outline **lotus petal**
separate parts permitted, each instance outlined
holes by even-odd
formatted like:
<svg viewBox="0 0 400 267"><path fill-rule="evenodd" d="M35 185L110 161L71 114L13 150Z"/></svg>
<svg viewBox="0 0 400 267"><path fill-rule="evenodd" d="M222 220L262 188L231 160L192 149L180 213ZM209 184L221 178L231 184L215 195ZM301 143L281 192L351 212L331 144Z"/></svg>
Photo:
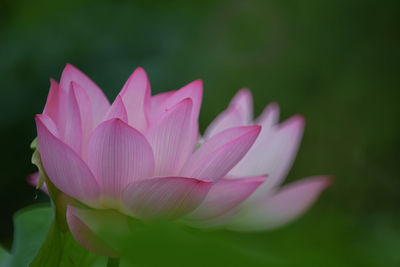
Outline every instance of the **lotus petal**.
<svg viewBox="0 0 400 267"><path fill-rule="evenodd" d="M253 231L269 229L275 228L284 225L298 217L303 213L313 204L324 189L332 183L330 177L324 176L303 179L285 186L274 194L258 200L241 213L238 214L236 218L230 226L231 228L239 230Z"/></svg>
<svg viewBox="0 0 400 267"><path fill-rule="evenodd" d="M129 78L123 87L120 94L124 103L127 112L129 124L140 131L144 131L148 125L148 121L147 114L149 107L150 96L151 92L150 85L146 72L142 68L138 67Z"/></svg>
<svg viewBox="0 0 400 267"><path fill-rule="evenodd" d="M199 220L203 221L212 219L222 215L232 210L245 200L265 181L266 177L258 176L260 177L249 177L238 179L232 179L222 178L212 186L205 199L198 208L188 215L190 220Z"/></svg>
<svg viewBox="0 0 400 267"><path fill-rule="evenodd" d="M121 96L117 96L115 100L108 111L104 119L104 121L116 118L121 119L123 122L128 123L128 117L126 109L122 100Z"/></svg>
<svg viewBox="0 0 400 267"><path fill-rule="evenodd" d="M182 177L154 177L137 181L128 186L123 193L123 202L128 213L136 217L147 219L163 217L169 217L173 218L184 215L193 210L201 203L209 190L211 186L211 179L198 179Z"/></svg>
<svg viewBox="0 0 400 267"><path fill-rule="evenodd" d="M208 177L216 181L226 175L243 157L254 143L261 129L261 126L248 126L246 127L242 127L230 128L212 137L193 153L184 166L181 172L181 176L188 177L204 178Z"/></svg>
<svg viewBox="0 0 400 267"><path fill-rule="evenodd" d="M94 131L89 141L86 157L88 164L98 180L102 183L102 198L109 199L119 201L120 195L125 187L137 179L152 176L154 171L154 156L150 145L144 136L137 130L131 127L119 119L111 119L100 124Z"/></svg>
<svg viewBox="0 0 400 267"><path fill-rule="evenodd" d="M253 198L259 197L266 194L270 190L280 185L280 184L287 174L295 158L301 139L304 127L304 120L302 116L296 115L282 123L277 128L269 129L267 128L264 132L264 127L256 141L244 158L230 171L229 175L234 177L253 176L268 174L268 179L255 193L252 197Z"/></svg>
<svg viewBox="0 0 400 267"><path fill-rule="evenodd" d="M67 64L62 73L60 81L60 87L68 92L72 89L72 82L79 84L85 91L89 97L92 108L93 120L94 125L97 125L102 119L106 113L110 106L109 102L99 87L83 73L75 67L70 64Z"/></svg>
<svg viewBox="0 0 400 267"><path fill-rule="evenodd" d="M94 176L85 163L76 152L58 138L47 128L43 118L47 115L36 115L36 121L38 136L38 143L42 162L45 170L49 178L56 187L68 195L81 201L91 206L98 206L99 186Z"/></svg>
<svg viewBox="0 0 400 267"><path fill-rule="evenodd" d="M192 117L193 102L190 98L186 98L169 110L165 112L161 118L150 127L146 135L153 149L155 158L155 176L172 175L177 175L182 167L185 161L193 151L194 147L192 142L190 142L197 133L193 131L191 119Z"/></svg>

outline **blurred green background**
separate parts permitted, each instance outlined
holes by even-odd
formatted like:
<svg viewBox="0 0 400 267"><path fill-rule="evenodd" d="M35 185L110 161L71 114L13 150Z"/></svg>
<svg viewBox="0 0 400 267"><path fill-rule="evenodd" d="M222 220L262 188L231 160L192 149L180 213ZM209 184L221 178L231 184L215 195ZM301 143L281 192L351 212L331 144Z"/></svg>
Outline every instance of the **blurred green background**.
<svg viewBox="0 0 400 267"><path fill-rule="evenodd" d="M132 71L138 66L144 67L151 81L153 93L176 89L197 78L203 78L205 89L200 121L202 130L225 107L236 91L243 87L251 88L255 99L256 115L270 102L275 101L280 104L282 120L296 113L304 114L307 122L305 134L297 159L286 182L317 174L331 174L336 177L335 184L324 193L319 201L305 216L288 226L273 232L253 234L218 233L209 241L240 246L225 253L242 253L243 262L264 265L260 257L274 258L276 262L293 266L400 266L400 179L397 168L400 157L400 110L399 105L400 63L400 5L398 1L352 1L346 0L324 1L263 1L259 0L237 1L144 1L136 3L128 1L2 1L0 5L0 70L1 92L0 102L1 146L1 209L0 240L3 246L10 247L13 232L12 215L21 207L48 200L40 193L37 199L35 190L26 184L25 177L36 170L30 162L31 152L29 145L35 136L34 115L42 112L48 91L50 76L58 80L65 63L69 62L81 69L99 85L110 99L114 98Z"/></svg>

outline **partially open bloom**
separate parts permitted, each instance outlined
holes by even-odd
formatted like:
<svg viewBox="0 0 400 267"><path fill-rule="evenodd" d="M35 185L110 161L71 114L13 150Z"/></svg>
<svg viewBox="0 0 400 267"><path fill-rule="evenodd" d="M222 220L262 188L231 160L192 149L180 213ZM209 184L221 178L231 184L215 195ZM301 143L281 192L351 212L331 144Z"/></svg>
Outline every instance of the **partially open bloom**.
<svg viewBox="0 0 400 267"><path fill-rule="evenodd" d="M223 225L232 229L261 230L281 225L298 216L310 206L329 182L328 177L313 177L279 188L293 161L303 132L304 121L301 116L295 116L278 125L279 110L276 104L270 104L255 122L252 117L252 99L248 90L241 90L234 98L228 108L213 121L201 138L198 123L202 94L202 82L197 80L177 90L151 96L150 85L145 71L141 68L135 70L111 105L96 84L71 65L66 65L59 84L53 80L43 113L36 116L38 146L44 170L52 184L63 193L80 202L82 206L69 206L67 210L67 221L72 234L84 247L99 253L107 254L91 234L93 227L88 219L93 212L106 213L110 210L144 220L163 217L183 220L194 225L209 226Z"/></svg>

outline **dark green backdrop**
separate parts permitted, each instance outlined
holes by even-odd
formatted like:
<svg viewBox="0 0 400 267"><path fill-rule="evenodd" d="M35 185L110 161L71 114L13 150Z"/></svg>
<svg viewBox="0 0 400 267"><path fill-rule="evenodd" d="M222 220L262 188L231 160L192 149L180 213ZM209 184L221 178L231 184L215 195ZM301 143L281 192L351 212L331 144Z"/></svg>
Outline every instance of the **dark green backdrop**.
<svg viewBox="0 0 400 267"><path fill-rule="evenodd" d="M271 100L280 103L283 120L295 113L304 113L307 123L303 142L288 181L316 174L331 174L336 177L335 184L324 193L317 205L301 219L276 232L263 234L269 247L307 267L312 258L338 266L400 266L400 209L400 179L397 168L400 157L399 85L400 81L400 21L398 1L351 1L347 0L325 1L176 1L143 1L139 4L127 1L1 1L0 5L0 87L1 162L0 197L1 209L0 240L4 246L9 246L12 238L12 213L26 205L48 200L42 194L35 200L35 191L25 183L25 176L36 170L30 163L30 142L35 136L34 114L42 112L48 90L50 76L58 79L66 62L72 63L89 75L105 92L110 99L114 98L131 72L138 66L144 67L149 74L153 93L176 89L197 78L203 78L205 89L200 123L202 129L226 106L235 92L242 87L250 87L255 97L256 114Z"/></svg>

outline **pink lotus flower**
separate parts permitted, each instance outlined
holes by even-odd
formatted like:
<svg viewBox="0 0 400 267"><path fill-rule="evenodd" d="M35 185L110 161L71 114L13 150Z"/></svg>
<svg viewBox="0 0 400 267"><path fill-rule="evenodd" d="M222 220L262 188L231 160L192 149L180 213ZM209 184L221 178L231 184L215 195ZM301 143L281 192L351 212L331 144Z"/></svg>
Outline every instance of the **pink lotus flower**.
<svg viewBox="0 0 400 267"><path fill-rule="evenodd" d="M67 212L67 222L74 237L86 248L101 254L112 254L96 241L90 221L91 214L112 210L143 220L162 217L179 218L196 225L207 226L223 225L234 229L251 230L261 230L282 225L295 218L306 210L329 183L328 176L313 177L279 188L293 161L303 132L304 121L301 116L295 116L278 125L278 105L270 104L256 121L252 120L252 99L249 91L241 90L234 98L227 109L214 120L200 139L198 132L198 120L202 95L202 83L199 79L178 90L151 96L150 85L145 71L141 68L136 69L111 105L98 86L73 66L67 65L62 74L59 85L53 80L43 113L36 116L38 146L43 167L49 179L60 191L93 209L69 205ZM31 180L38 180L36 175Z"/></svg>

